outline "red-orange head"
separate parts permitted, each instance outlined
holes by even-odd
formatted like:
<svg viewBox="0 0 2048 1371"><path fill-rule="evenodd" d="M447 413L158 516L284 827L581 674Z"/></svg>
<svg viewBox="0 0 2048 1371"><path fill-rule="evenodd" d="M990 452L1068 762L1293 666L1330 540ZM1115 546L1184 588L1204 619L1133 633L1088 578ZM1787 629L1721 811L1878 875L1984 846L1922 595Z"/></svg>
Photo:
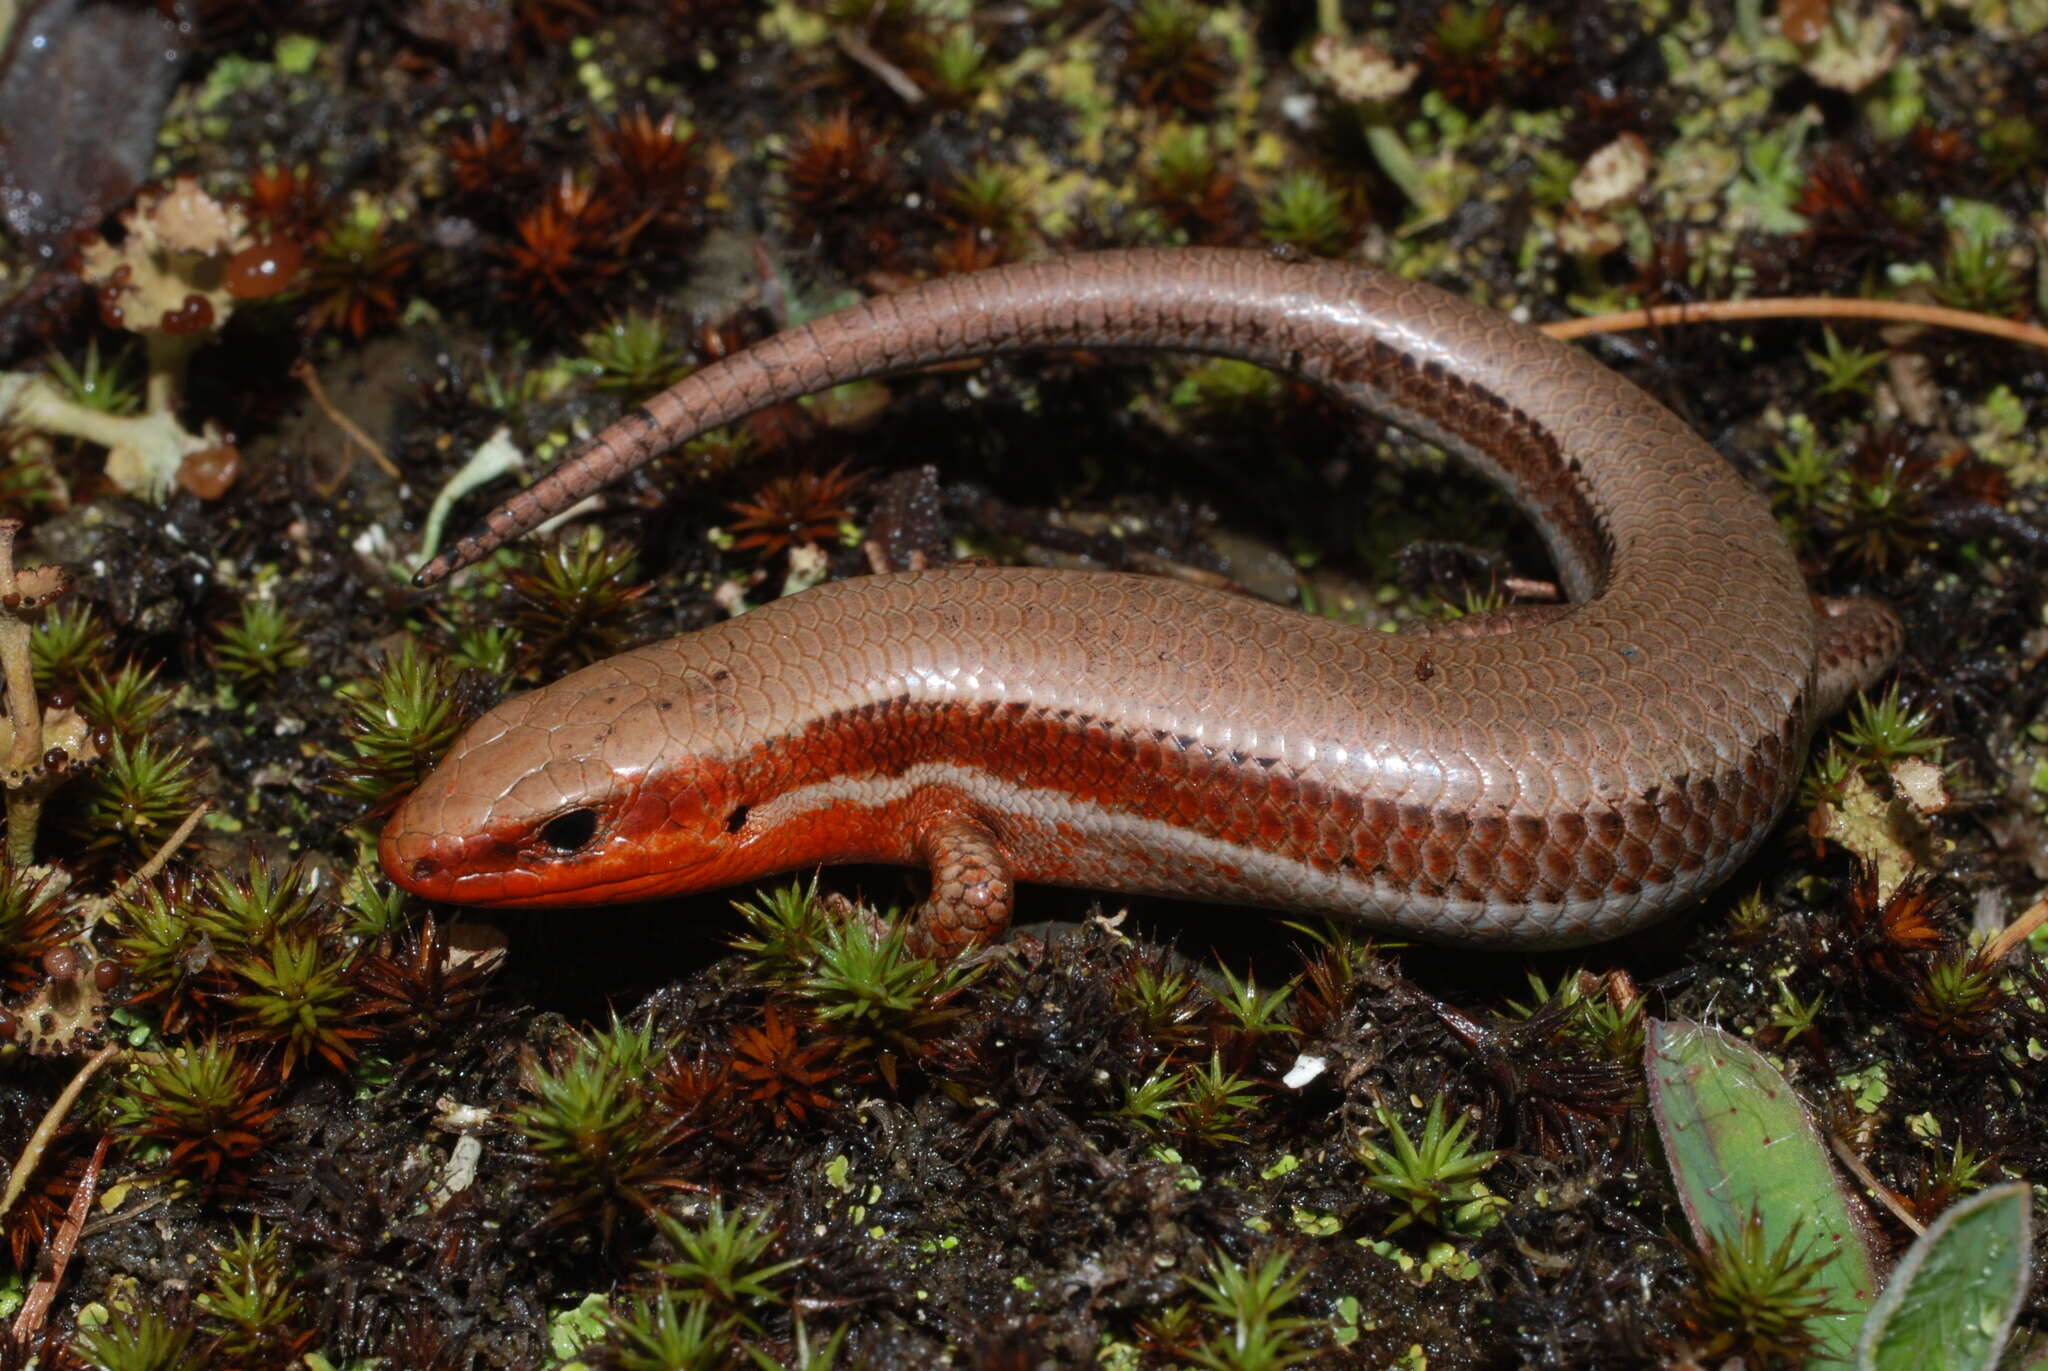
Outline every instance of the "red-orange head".
<svg viewBox="0 0 2048 1371"><path fill-rule="evenodd" d="M388 822L378 845L383 868L400 887L426 898L467 905L533 907L592 905L711 888L779 869L746 826L747 804L722 756L725 716L712 675L676 671L674 661L645 648L598 664L534 692L512 697L477 720Z"/></svg>

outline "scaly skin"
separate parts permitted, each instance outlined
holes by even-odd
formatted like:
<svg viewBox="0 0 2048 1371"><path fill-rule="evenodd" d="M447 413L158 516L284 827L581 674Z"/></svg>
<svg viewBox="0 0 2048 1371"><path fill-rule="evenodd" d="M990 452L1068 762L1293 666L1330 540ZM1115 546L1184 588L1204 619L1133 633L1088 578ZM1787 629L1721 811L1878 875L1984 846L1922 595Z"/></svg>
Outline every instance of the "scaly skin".
<svg viewBox="0 0 2048 1371"><path fill-rule="evenodd" d="M921 927L939 949L970 947L1002 930L1019 880L1185 896L1347 916L1430 941L1563 946L1619 935L1698 897L1750 855L1789 803L1815 722L1890 664L1902 636L1890 612L1866 601L1814 603L1771 516L1710 448L1649 396L1578 352L1433 288L1352 268L1222 250L1103 253L943 280L818 319L696 373L605 432L421 574L430 583L679 441L757 409L845 381L962 357L1038 348L1163 348L1243 357L1311 380L1463 456L1504 484L1542 530L1574 605L1442 631L1389 636L1182 584L1128 576L978 568L871 577L825 585L704 631L621 655L500 705L476 724L389 823L380 854L395 881L429 898L495 906L571 906L705 889L820 863L873 860L930 867L935 885Z"/></svg>

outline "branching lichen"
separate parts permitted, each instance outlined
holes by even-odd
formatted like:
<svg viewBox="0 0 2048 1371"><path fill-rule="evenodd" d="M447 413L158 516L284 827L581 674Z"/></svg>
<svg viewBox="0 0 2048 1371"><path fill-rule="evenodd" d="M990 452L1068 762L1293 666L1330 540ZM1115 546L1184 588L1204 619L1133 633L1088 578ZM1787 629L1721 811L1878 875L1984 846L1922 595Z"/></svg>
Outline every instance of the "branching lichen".
<svg viewBox="0 0 2048 1371"><path fill-rule="evenodd" d="M235 254L254 244L243 211L209 196L187 175L163 189L143 192L120 218L126 235L117 246L95 235L81 248L77 268L80 277L98 288L100 318L108 324L143 336L148 368L145 406L140 414L113 414L74 399L59 382L33 372L0 372L0 414L27 428L51 435L81 439L108 448L107 475L122 490L160 496L169 490L186 459L232 446L212 423L193 433L177 417L192 352L234 311L229 265Z"/></svg>
<svg viewBox="0 0 2048 1371"><path fill-rule="evenodd" d="M75 769L91 762L100 753L91 726L75 708L39 707L33 673L30 616L49 606L68 589L69 578L61 566L14 567L14 541L23 526L18 520L0 520L0 672L5 679L6 713L0 720L0 783L6 789L7 861L17 868L31 865L43 800Z"/></svg>

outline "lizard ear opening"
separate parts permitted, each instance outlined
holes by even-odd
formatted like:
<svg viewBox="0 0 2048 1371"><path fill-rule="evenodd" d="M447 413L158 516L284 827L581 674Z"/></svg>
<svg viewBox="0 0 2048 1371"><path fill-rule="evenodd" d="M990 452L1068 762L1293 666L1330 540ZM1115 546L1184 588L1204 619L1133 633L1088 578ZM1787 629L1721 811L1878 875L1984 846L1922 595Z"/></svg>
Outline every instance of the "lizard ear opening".
<svg viewBox="0 0 2048 1371"><path fill-rule="evenodd" d="M579 807L554 816L539 828L538 837L542 843L560 853L573 853L586 847L595 836L598 823L597 811L588 807Z"/></svg>

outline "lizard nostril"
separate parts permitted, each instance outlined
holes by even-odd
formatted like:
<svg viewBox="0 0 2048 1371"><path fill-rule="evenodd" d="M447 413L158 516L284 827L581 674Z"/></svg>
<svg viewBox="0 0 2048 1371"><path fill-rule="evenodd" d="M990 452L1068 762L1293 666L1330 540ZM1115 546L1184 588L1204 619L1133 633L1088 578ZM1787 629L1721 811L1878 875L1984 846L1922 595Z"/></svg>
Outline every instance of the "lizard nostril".
<svg viewBox="0 0 2048 1371"><path fill-rule="evenodd" d="M411 875L416 880L427 880L439 874L441 864L438 859L430 856L423 856L414 859L410 866Z"/></svg>

